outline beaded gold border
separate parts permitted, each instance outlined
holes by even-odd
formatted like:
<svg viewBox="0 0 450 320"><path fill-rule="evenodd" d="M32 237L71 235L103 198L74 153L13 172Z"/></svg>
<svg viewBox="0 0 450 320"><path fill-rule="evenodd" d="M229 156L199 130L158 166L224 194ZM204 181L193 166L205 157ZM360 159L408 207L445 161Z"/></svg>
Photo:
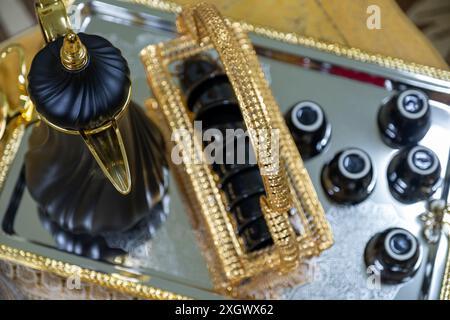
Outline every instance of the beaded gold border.
<svg viewBox="0 0 450 320"><path fill-rule="evenodd" d="M251 32L272 39L295 45L299 45L340 56L357 61L361 62L374 64L383 67L428 76L439 80L450 81L450 71L403 60L403 59L380 54L370 53L354 47L350 47L335 43L331 43L324 41L318 40L312 37L303 36L292 32L284 32L264 26L251 24L244 21L232 21L239 24L244 31ZM174 13L181 13L182 6L173 2L164 0L122 0L122 1L135 3L147 6L151 8Z"/></svg>
<svg viewBox="0 0 450 320"><path fill-rule="evenodd" d="M274 281L289 285L291 271L296 270L300 261L307 257L317 255L333 243L331 232L324 213L299 154L265 79L249 39L239 24L232 24L221 17L213 6L203 3L183 10L177 21L180 37L166 42L144 48L140 55L146 69L148 82L157 100L169 131L166 140L170 142L176 132L188 133L191 138L178 145L183 158L200 160L203 155L200 142L196 141L191 117L184 102L185 99L172 79L169 65L214 47L235 90L246 125L249 130L264 130L272 132L277 128L280 132L280 170L262 176L268 197L261 200L264 215L274 242L273 246L262 251L249 254L243 252L229 215L225 208L223 198L217 186L215 176L210 167L203 161L197 163L185 162L174 168L193 192L191 197L196 207L196 216L190 218L203 222L197 228L206 232L200 232L199 242L211 244L204 254L215 257L218 268L210 268L213 279L220 279L214 283L217 290L221 292L225 288L229 294L246 297L249 291L256 297L260 291L274 289ZM295 235L286 213L292 200L305 231L299 236ZM267 141L265 149L258 145L258 151L266 154L263 158L272 159ZM276 274L285 273L284 280L278 280ZM258 159L259 168L267 165ZM273 161L269 161L269 165L273 166Z"/></svg>
<svg viewBox="0 0 450 320"><path fill-rule="evenodd" d="M448 259L446 268L445 270L443 282L440 295L440 299L443 300L450 300L450 259Z"/></svg>
<svg viewBox="0 0 450 320"><path fill-rule="evenodd" d="M450 248L448 248L447 251L447 260L441 287L440 298L442 300L450 300ZM447 206L447 207L444 212L443 223L443 227L444 231L447 235L447 240L449 244L450 242L450 206Z"/></svg>
<svg viewBox="0 0 450 320"><path fill-rule="evenodd" d="M440 295L440 299L443 300L450 300L450 254L449 257L447 260L446 267L444 273ZM448 239L449 243L450 241L450 236Z"/></svg>
<svg viewBox="0 0 450 320"><path fill-rule="evenodd" d="M83 282L91 283L97 285L139 298L157 300L188 300L188 297L168 291L129 280L118 274L107 274L88 269L81 268L75 265L55 260L18 249L4 245L0 245L0 258L5 260L38 270L52 273L65 278L73 277L75 274Z"/></svg>

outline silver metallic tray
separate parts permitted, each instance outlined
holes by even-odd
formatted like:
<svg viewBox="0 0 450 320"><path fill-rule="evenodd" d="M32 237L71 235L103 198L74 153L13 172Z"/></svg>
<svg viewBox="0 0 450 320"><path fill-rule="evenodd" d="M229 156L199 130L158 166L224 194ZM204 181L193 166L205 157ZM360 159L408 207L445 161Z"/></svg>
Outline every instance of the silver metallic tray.
<svg viewBox="0 0 450 320"><path fill-rule="evenodd" d="M313 283L285 290L280 297L292 299L317 298L368 298L391 299L395 298L416 299L420 297L424 276L425 262L415 278L403 286L384 286L369 289L363 258L365 244L373 234L391 226L401 226L420 236L422 230L417 216L425 210L425 203L402 205L389 194L386 178L387 165L395 152L381 141L376 124L376 117L381 101L403 86L412 86L426 91L431 98L433 125L420 144L429 147L439 156L442 168L446 168L450 146L450 95L450 82L427 75L391 69L338 56L331 53L288 43L252 33L251 37L275 96L283 112L299 100L313 100L324 108L333 130L331 142L326 151L305 163L334 232L335 245L320 257L304 265L315 271ZM54 238L48 233L39 220L37 206L28 193L21 174L30 128L25 133L11 166L6 168L8 175L0 194L0 257L63 275L79 274L83 280L90 281L141 297L154 298L222 298L214 293L206 264L197 245L184 209L179 189L172 178L170 185L170 213L163 225L154 231L152 239L136 245L127 255L108 260L98 260L60 251ZM161 42L175 37L174 14L153 8L112 0L107 3L100 1L76 1L72 17L82 31L103 36L120 49L129 62L133 83L133 100L142 106L151 95L139 56L140 50L148 44ZM359 147L369 153L375 166L377 184L374 193L361 205L348 207L336 206L327 199L320 184L320 173L323 165L337 152L347 147ZM444 236L440 243L431 284L430 298L438 298L446 259L447 240ZM421 240L424 251L423 257L427 257L427 244ZM433 197L438 198L442 192L442 187Z"/></svg>

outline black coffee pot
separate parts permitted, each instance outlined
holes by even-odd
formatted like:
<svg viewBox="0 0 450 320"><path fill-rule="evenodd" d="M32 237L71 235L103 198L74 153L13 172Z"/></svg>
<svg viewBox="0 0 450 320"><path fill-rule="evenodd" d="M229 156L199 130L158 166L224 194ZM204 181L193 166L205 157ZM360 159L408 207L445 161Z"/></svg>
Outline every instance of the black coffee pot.
<svg viewBox="0 0 450 320"><path fill-rule="evenodd" d="M76 34L71 30L63 2L59 0L39 0L35 4L46 45L34 58L28 77L28 91L41 121L33 128L25 161L27 187L46 217L64 230L75 234L104 235L113 232L128 232L143 220L151 221L147 215L160 214L161 210L154 210L156 206L160 207L168 188L168 171L163 151L164 145L159 131L139 106L131 101L131 80L127 62L119 50L107 40L99 36L82 33Z"/></svg>

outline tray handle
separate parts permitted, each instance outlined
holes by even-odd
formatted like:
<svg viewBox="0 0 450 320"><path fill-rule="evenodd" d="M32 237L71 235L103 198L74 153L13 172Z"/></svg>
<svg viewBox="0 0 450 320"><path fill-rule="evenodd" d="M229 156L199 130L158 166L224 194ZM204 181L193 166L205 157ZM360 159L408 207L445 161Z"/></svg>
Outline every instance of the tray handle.
<svg viewBox="0 0 450 320"><path fill-rule="evenodd" d="M259 66L254 66L241 48L241 44L233 29L220 14L214 6L206 3L201 3L194 6L185 8L177 18L177 27L179 32L190 35L201 46L212 45L219 55L226 73L236 94L244 121L249 133L250 140L253 146L267 196L261 198L261 207L275 244L280 250L281 257L284 261L284 270L289 270L297 265L299 252L295 234L288 218L288 211L291 207L291 194L285 169L282 158L279 154L279 131L269 113L267 105L270 101L265 101L263 97L267 95L266 88L260 85L256 76L262 70L256 70Z"/></svg>

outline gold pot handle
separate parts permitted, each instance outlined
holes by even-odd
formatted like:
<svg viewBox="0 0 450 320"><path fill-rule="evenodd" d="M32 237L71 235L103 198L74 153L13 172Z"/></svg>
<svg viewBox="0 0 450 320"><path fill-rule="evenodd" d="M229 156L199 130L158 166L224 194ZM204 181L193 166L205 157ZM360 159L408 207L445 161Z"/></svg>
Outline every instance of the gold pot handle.
<svg viewBox="0 0 450 320"><path fill-rule="evenodd" d="M110 122L109 127L95 132L80 131L82 138L103 172L117 190L122 194L128 194L131 190L131 177L127 155L121 134L115 119Z"/></svg>
<svg viewBox="0 0 450 320"><path fill-rule="evenodd" d="M83 140L104 174L119 193L124 194L128 194L131 190L131 177L129 164L121 133L117 125L117 121L123 113L129 103L131 95L131 87L128 93L127 101L116 116L97 128L79 131L62 128L52 123L41 115L41 118L51 127L64 133L73 134L80 134ZM83 68L87 61L87 53L85 48L76 34L72 31L63 0L38 0L35 4L36 10L44 39L47 43L51 42L64 35L64 43L61 52L61 62L65 68L72 71Z"/></svg>
<svg viewBox="0 0 450 320"><path fill-rule="evenodd" d="M52 42L61 36L65 36L71 28L70 21L67 15L66 8L63 0L37 0L35 3L35 8L43 36L46 43Z"/></svg>
<svg viewBox="0 0 450 320"><path fill-rule="evenodd" d="M279 132L268 111L267 104L272 102L268 99L264 99L267 89L262 87L256 75L260 70L252 70L250 59L241 49L239 40L231 27L212 4L201 3L191 7L186 7L178 17L177 23L178 31L189 35L202 46L213 45L218 54L239 102L240 109L252 143L263 180L268 202L272 208L279 210L288 210L290 206L290 190L288 186L286 172L279 153L278 136Z"/></svg>

